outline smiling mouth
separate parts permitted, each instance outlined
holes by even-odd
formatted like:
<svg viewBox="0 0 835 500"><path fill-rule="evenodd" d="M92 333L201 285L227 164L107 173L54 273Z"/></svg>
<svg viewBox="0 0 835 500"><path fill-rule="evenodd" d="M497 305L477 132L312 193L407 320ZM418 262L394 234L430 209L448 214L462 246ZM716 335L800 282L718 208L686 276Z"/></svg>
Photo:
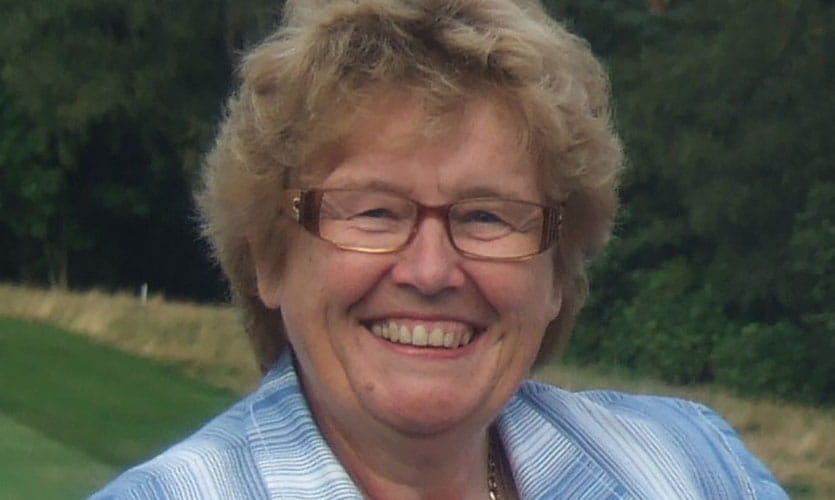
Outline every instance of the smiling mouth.
<svg viewBox="0 0 835 500"><path fill-rule="evenodd" d="M410 325L392 320L377 322L373 322L365 326L375 335L390 342L419 347L435 347L451 349L462 347L470 343L475 336L473 328L466 326L454 329L422 324Z"/></svg>

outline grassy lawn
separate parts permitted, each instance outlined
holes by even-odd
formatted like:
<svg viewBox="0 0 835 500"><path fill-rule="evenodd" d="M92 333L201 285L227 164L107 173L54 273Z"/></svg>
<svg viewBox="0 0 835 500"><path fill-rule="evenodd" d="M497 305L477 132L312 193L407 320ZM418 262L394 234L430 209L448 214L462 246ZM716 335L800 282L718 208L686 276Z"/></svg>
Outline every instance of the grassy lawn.
<svg viewBox="0 0 835 500"><path fill-rule="evenodd" d="M93 459L76 449L58 442L27 426L0 414L0 485L2 485L2 498L6 500L42 500L82 498L86 496L117 473L118 469Z"/></svg>
<svg viewBox="0 0 835 500"><path fill-rule="evenodd" d="M0 480L5 498L8 483L5 475L15 476L16 482L24 493L27 487L45 487L63 480L61 476L76 474L82 492L91 484L99 484L113 472L150 456L186 435L233 402L235 397L231 392L209 386L184 375L180 370L94 343L59 328L25 320L0 317L0 410L2 434L0 440ZM33 494L22 494L22 498L47 498L48 492ZM63 498L70 497L68 489Z"/></svg>

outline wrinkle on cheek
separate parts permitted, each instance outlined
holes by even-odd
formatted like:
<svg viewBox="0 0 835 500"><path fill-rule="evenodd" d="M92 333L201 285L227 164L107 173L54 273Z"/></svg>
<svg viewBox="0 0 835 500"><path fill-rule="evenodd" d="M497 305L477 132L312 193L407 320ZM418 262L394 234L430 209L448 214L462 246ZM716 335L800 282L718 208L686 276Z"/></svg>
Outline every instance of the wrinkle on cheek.
<svg viewBox="0 0 835 500"><path fill-rule="evenodd" d="M524 323L522 314L518 310L513 312L513 321L514 329L517 335L517 338L521 339L525 338L523 336L527 334L524 328Z"/></svg>

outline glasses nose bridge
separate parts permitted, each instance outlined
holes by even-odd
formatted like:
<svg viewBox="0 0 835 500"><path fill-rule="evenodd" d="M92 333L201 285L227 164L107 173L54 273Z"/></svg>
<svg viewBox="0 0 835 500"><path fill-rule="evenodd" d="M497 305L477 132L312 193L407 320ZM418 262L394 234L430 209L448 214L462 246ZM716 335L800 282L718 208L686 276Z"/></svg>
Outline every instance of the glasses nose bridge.
<svg viewBox="0 0 835 500"><path fill-rule="evenodd" d="M458 248L454 241L450 226L449 215L450 209L455 204L433 205L425 205L417 201L411 200L417 209L416 214L408 240L404 244L404 246L411 244L424 220L428 217L435 218L439 220L444 228L448 243L458 252Z"/></svg>

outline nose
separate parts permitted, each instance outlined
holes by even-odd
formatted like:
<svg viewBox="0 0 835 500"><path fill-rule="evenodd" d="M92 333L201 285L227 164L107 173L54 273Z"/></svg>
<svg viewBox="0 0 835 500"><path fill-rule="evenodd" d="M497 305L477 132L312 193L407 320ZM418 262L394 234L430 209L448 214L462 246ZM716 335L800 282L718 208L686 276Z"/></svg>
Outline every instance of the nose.
<svg viewBox="0 0 835 500"><path fill-rule="evenodd" d="M464 285L466 278L460 266L462 257L453 246L447 234L445 223L442 217L433 216L425 218L418 223L413 237L409 244L397 254L397 261L390 274L396 285L410 287L427 296L435 296Z"/></svg>

